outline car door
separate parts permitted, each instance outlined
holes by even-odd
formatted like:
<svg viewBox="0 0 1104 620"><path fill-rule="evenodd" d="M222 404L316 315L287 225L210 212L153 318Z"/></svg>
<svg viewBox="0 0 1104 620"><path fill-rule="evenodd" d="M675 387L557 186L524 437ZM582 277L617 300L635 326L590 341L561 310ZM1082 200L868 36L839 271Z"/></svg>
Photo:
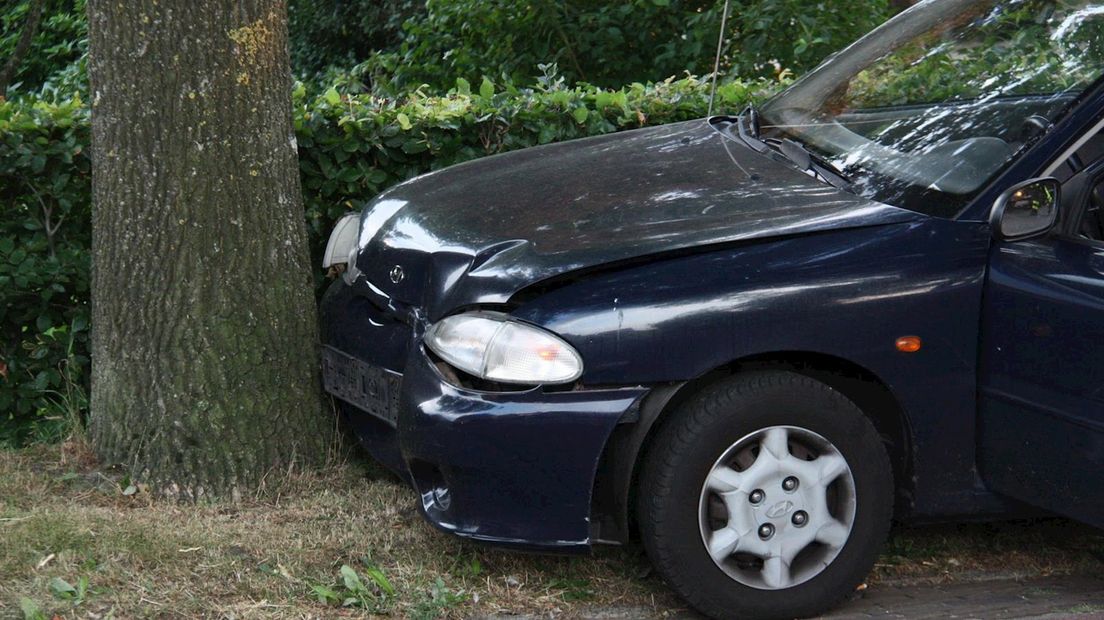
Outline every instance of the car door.
<svg viewBox="0 0 1104 620"><path fill-rule="evenodd" d="M979 463L982 476L993 490L1041 508L1104 527L1104 218L1104 159L1074 173L1062 185L1059 227L1046 237L1019 241L997 241L992 248L982 316L979 385Z"/></svg>

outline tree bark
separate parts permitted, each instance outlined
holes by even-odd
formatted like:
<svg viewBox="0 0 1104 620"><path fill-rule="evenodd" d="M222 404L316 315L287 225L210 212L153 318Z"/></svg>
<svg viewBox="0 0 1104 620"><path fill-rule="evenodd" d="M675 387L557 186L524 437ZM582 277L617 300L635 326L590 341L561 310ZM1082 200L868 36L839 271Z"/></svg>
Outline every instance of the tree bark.
<svg viewBox="0 0 1104 620"><path fill-rule="evenodd" d="M41 19L44 0L33 0L18 42L11 56L0 70L0 98L6 97L7 90L15 76L19 67L29 51Z"/></svg>
<svg viewBox="0 0 1104 620"><path fill-rule="evenodd" d="M285 0L92 0L88 1L93 151L92 391L89 431L94 447L105 462L126 464L133 476L159 492L186 498L233 495L256 484L270 471L299 461L316 462L330 446L334 420L324 409L318 374L317 327L290 102L291 78L288 55Z"/></svg>

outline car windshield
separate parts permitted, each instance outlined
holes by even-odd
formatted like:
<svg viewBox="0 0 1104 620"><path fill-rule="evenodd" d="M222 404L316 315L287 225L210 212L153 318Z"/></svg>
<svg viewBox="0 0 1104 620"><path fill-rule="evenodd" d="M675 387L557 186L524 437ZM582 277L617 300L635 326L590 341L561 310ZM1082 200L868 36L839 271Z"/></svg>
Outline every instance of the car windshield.
<svg viewBox="0 0 1104 620"><path fill-rule="evenodd" d="M769 142L785 139L798 142L843 173L853 191L875 200L944 217L953 216L1011 161L1071 108L1074 101L1104 72L1104 3L1031 0L1007 1L931 0L918 4L826 62L764 105L759 115L760 137Z"/></svg>

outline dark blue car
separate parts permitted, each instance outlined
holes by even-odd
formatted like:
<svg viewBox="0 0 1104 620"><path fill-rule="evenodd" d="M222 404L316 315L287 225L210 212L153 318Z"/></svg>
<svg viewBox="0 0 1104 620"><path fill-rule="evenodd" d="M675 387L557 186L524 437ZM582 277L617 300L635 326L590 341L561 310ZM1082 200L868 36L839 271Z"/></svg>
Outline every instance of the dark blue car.
<svg viewBox="0 0 1104 620"><path fill-rule="evenodd" d="M726 116L523 150L448 168L395 187L337 224L323 265L341 272L323 300L324 382L373 456L411 482L429 522L464 538L534 550L573 552L640 539L663 579L692 605L712 617L796 617L820 612L844 598L867 574L893 519L924 520L996 516L1041 509L1104 525L1104 89L1104 2L935 0L920 3L837 55L762 106Z"/></svg>

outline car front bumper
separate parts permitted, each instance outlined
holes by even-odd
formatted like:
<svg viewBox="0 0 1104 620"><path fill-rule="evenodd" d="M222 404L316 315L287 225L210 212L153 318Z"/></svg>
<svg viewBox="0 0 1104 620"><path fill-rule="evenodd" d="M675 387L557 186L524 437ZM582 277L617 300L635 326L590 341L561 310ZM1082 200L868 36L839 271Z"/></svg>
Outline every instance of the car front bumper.
<svg viewBox="0 0 1104 620"><path fill-rule="evenodd" d="M324 344L364 362L402 374L396 424L390 424L346 402L340 403L363 444L376 459L409 481L418 493L423 514L434 526L462 537L522 548L568 552L586 550L591 542L591 497L599 462L609 437L619 423L633 418L647 387L548 391L538 388L517 392L481 392L454 386L445 379L421 345L422 326L396 320L342 283L334 284L322 302Z"/></svg>

